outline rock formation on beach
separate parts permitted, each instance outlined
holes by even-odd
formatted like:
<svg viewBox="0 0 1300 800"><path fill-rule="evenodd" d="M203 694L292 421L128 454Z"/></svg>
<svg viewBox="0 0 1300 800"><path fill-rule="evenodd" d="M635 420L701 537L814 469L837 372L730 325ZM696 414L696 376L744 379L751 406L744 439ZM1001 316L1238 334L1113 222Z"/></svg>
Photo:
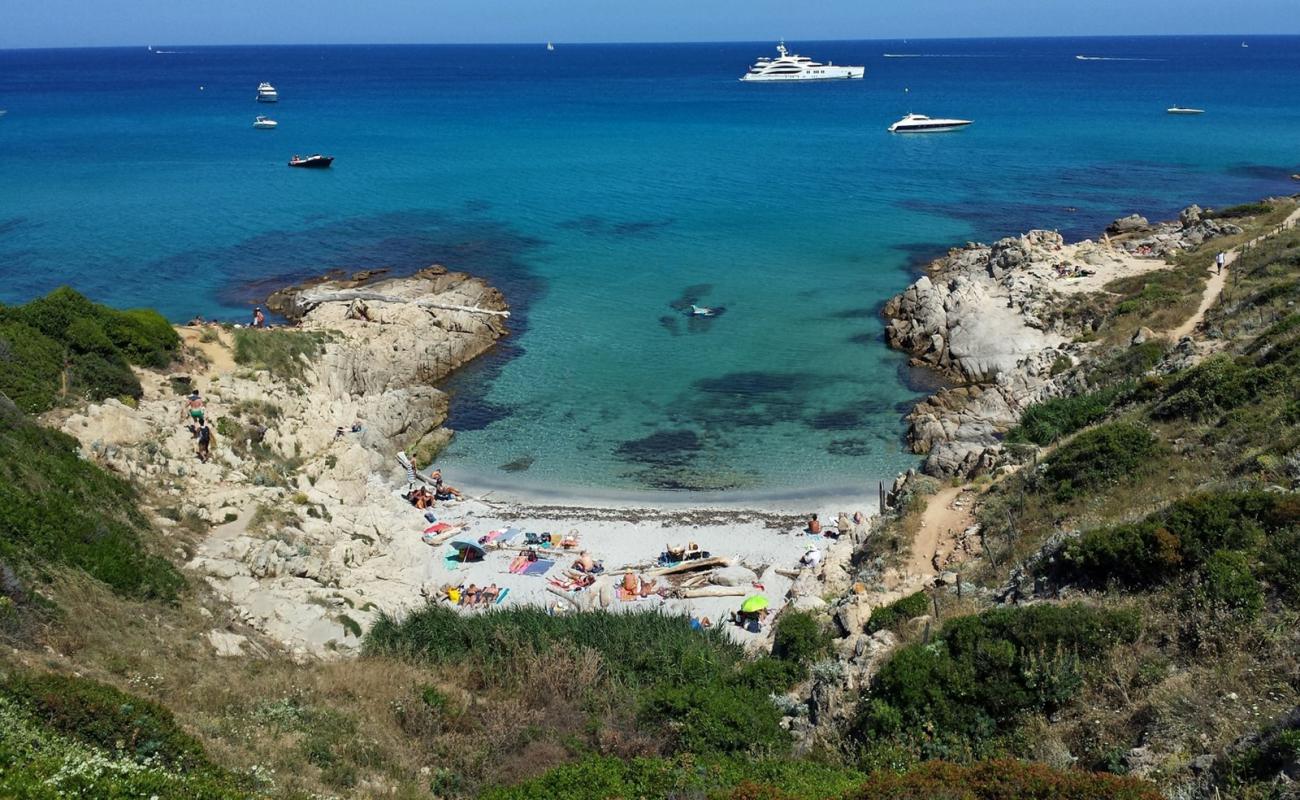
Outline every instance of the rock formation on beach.
<svg viewBox="0 0 1300 800"><path fill-rule="evenodd" d="M1176 221L1152 226L1136 215L1118 220L1107 229L1119 238L1067 244L1057 232L1037 230L988 245L968 244L929 264L927 273L884 306L888 345L912 354L914 365L935 369L953 384L920 403L908 416L908 440L915 453L927 454L923 471L939 477L966 476L993 468L1001 448L1000 439L1029 405L1063 393L1061 382L1074 379L1062 373L1075 364L1087 346L1073 341L1091 330L1097 320L1073 310L1072 296L1099 291L1111 280L1168 266L1160 256L1195 247L1210 237L1241 232L1235 225L1204 217L1201 209L1192 205Z"/></svg>
<svg viewBox="0 0 1300 800"><path fill-rule="evenodd" d="M112 399L64 419L62 428L81 442L87 456L162 493L156 505L173 504L174 516L212 529L183 557L255 627L308 654L353 649L374 613L421 602L419 576L428 547L406 535L411 527L385 512L394 485L377 479L397 469L392 454L402 448L430 459L453 435L444 426L449 399L433 384L491 347L506 331L504 297L480 279L434 267L402 279L326 281L277 293L277 311L295 307L296 328L224 330L214 325L181 331L201 354L188 375L141 373L145 395L134 408ZM191 386L203 392L217 445L209 462L197 462L193 437L182 423L182 394ZM369 300L352 296L362 283ZM239 645L222 639L224 648L235 653Z"/></svg>

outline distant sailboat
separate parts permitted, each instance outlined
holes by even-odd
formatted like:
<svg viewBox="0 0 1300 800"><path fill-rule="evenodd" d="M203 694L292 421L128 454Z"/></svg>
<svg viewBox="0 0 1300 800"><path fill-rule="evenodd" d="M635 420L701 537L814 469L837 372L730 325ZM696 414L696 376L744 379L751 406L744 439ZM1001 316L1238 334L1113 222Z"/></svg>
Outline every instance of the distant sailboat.
<svg viewBox="0 0 1300 800"><path fill-rule="evenodd" d="M549 41L548 40L546 47L547 51L554 51L555 49L554 44Z"/></svg>
<svg viewBox="0 0 1300 800"><path fill-rule="evenodd" d="M1244 41L1241 43L1241 47L1243 48L1247 48L1250 46L1245 42Z"/></svg>

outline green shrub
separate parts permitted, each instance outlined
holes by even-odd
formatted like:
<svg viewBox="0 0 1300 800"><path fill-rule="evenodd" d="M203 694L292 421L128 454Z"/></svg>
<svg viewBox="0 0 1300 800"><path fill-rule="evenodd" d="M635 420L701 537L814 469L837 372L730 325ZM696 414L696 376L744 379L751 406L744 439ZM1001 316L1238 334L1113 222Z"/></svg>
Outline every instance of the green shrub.
<svg viewBox="0 0 1300 800"><path fill-rule="evenodd" d="M1145 428L1126 422L1112 422L1083 433L1060 448L1051 458L1042 473L1043 488L1061 502L1067 502L1085 491L1101 488L1138 472L1160 449L1158 440Z"/></svg>
<svg viewBox="0 0 1300 800"><path fill-rule="evenodd" d="M874 772L861 788L845 795L846 800L1160 800L1164 797L1153 784L1137 779L1073 770L1057 770L1042 764L1005 760L997 760L967 765L934 761L919 765L905 772Z"/></svg>
<svg viewBox="0 0 1300 800"><path fill-rule="evenodd" d="M830 646L830 634L817 618L810 613L788 610L781 614L776 623L774 633L773 655L777 658L803 664L808 664L818 659L828 651Z"/></svg>
<svg viewBox="0 0 1300 800"><path fill-rule="evenodd" d="M495 609L469 618L446 606L432 605L411 613L401 623L382 615L365 635L366 652L400 655L451 668L472 661L484 678L506 681L526 675L539 654L555 651L573 653L588 651L598 654L609 685L587 688L607 701L611 692L621 692L626 704L636 708L640 716L660 728L674 747L694 752L773 751L785 748L789 739L779 725L780 715L768 696L785 690L802 674L799 663L770 658L749 660L722 628L692 630L688 619L652 611L635 613L584 612L555 617L538 608Z"/></svg>
<svg viewBox="0 0 1300 800"><path fill-rule="evenodd" d="M79 457L76 439L27 420L12 403L0 396L0 532L0 560L25 564L39 571L54 565L81 569L122 595L138 598L174 599L185 581L166 560L146 552L139 533L152 527L136 506L136 494L128 483Z"/></svg>
<svg viewBox="0 0 1300 800"><path fill-rule="evenodd" d="M1163 397L1153 410L1153 416L1159 419L1181 418L1196 421L1208 420L1250 402L1272 383L1273 373L1253 367L1242 360L1221 353L1210 357L1184 373L1168 387Z"/></svg>
<svg viewBox="0 0 1300 800"><path fill-rule="evenodd" d="M0 392L6 394L26 412L46 411L66 396L97 401L112 397L141 397L142 390L130 368L131 364L159 368L169 364L180 350L180 339L167 321L154 312L144 310L118 311L92 302L66 286L21 306L0 308Z"/></svg>
<svg viewBox="0 0 1300 800"><path fill-rule="evenodd" d="M1247 553L1263 552L1263 575L1274 585L1286 588L1295 569L1286 553L1292 540L1290 531L1300 518L1300 499L1262 492L1206 493L1184 498L1139 522L1091 530L1062 545L1043 571L1063 583L1082 583L1098 587L1114 584L1137 589L1151 588L1186 574L1202 571L1214 555L1226 550Z"/></svg>
<svg viewBox="0 0 1300 800"><path fill-rule="evenodd" d="M61 735L58 731L42 725L20 705L0 696L0 797L51 800L70 797L121 800L132 798L186 798L190 800L238 800L262 795L245 790L233 776L213 768L179 771L160 763L142 763L129 756L90 745L81 738Z"/></svg>
<svg viewBox="0 0 1300 800"><path fill-rule="evenodd" d="M1191 594L1192 603L1201 610L1211 612L1217 620L1228 620L1237 623L1250 623L1258 618L1264 607L1263 591L1252 573L1250 560L1240 552L1221 550L1211 555L1206 561Z"/></svg>
<svg viewBox="0 0 1300 800"><path fill-rule="evenodd" d="M701 759L686 757L673 759L653 758L620 759L600 756L588 756L580 761L554 768L538 777L515 786L490 789L480 796L485 800L605 800L609 798L637 798L641 800L678 800L682 798L757 797L814 800L841 797L848 791L861 785L866 776L856 771L806 760L725 758ZM755 785L763 787L768 793L731 795L730 791Z"/></svg>
<svg viewBox="0 0 1300 800"><path fill-rule="evenodd" d="M1273 206L1265 202L1253 202L1231 206L1223 209L1210 209L1201 215L1207 218L1232 219L1251 217L1269 214L1273 211Z"/></svg>
<svg viewBox="0 0 1300 800"><path fill-rule="evenodd" d="M44 726L98 748L121 753L139 762L156 761L174 769L190 770L209 765L201 745L177 724L168 710L153 702L126 694L110 686L86 679L50 674L25 674L12 676L0 683L0 694L22 707Z"/></svg>
<svg viewBox="0 0 1300 800"><path fill-rule="evenodd" d="M299 382L304 376L306 368L304 358L310 360L321 352L328 337L321 332L275 329L271 330L245 328L234 331L234 359L236 363L255 369L268 371L282 379Z"/></svg>
<svg viewBox="0 0 1300 800"><path fill-rule="evenodd" d="M1103 419L1114 405L1131 387L1127 385L1118 385L1080 395L1053 399L1032 405L1024 412L1018 425L1007 433L1007 442L1028 442L1045 446L1065 436Z"/></svg>
<svg viewBox="0 0 1300 800"><path fill-rule="evenodd" d="M866 633L874 633L880 630L896 631L905 623L929 612L931 603L926 592L922 590L898 599L887 605L873 609L866 625Z"/></svg>
<svg viewBox="0 0 1300 800"><path fill-rule="evenodd" d="M948 622L932 645L916 644L898 650L877 674L853 728L854 736L868 748L897 747L917 758L942 757L964 759L993 753L997 733L1025 713L1051 713L1069 703L1082 687L1082 662L1102 657L1115 644L1135 641L1140 627L1136 613L1097 610L1083 605L1002 608Z"/></svg>

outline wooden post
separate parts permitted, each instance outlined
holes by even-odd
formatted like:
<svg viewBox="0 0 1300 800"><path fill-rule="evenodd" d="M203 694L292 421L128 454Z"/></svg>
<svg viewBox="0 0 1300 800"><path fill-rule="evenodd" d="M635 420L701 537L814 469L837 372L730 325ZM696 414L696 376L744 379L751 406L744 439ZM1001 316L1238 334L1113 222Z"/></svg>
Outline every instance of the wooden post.
<svg viewBox="0 0 1300 800"><path fill-rule="evenodd" d="M963 595L962 575L959 571L956 577L956 581L957 595L960 600Z"/></svg>
<svg viewBox="0 0 1300 800"><path fill-rule="evenodd" d="M932 601L934 612L934 617L936 621L940 621L940 610L938 592L936 591L932 596Z"/></svg>
<svg viewBox="0 0 1300 800"><path fill-rule="evenodd" d="M927 645L930 643L931 633L931 622L927 621L925 625L923 637L923 643Z"/></svg>

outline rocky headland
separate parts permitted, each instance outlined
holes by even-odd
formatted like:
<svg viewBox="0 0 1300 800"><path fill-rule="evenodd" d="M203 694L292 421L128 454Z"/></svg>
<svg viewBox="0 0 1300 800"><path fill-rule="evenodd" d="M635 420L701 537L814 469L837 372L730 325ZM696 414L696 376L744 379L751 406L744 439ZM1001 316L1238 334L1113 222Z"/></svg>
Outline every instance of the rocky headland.
<svg viewBox="0 0 1300 800"><path fill-rule="evenodd" d="M399 484L394 453L401 448L428 461L453 435L444 427L449 399L434 384L506 336L506 304L500 292L480 279L434 266L404 279L369 275L318 282L276 293L274 308L297 321L295 327L258 330L206 325L180 329L191 352L186 364L169 372L141 371L144 397L132 407L112 399L62 419L60 427L80 441L87 456L147 488L163 527L200 529L175 554L228 601L246 623L303 653L345 652L359 646L361 633L380 609L392 611L421 601L420 584L429 548L406 535L411 527L392 491ZM215 434L212 460L198 462L193 438L183 421L184 394L194 387L202 393ZM243 647L240 636L214 629L212 644L233 656Z"/></svg>
<svg viewBox="0 0 1300 800"><path fill-rule="evenodd" d="M911 354L913 365L936 370L950 385L919 403L908 416L907 440L914 452L926 455L922 471L937 477L968 477L997 467L1002 451L1001 439L1028 406L1075 389L1068 383L1079 379L1071 370L1094 345L1078 341L1100 324L1095 308L1084 296L1100 292L1112 280L1168 267L1166 257L1197 246L1212 237L1241 233L1234 224L1203 217L1199 206L1183 210L1178 221L1152 225L1136 215L1113 222L1102 240L1069 244L1055 231L1036 230L989 245L970 243L929 264L924 275L884 306L888 345Z"/></svg>

